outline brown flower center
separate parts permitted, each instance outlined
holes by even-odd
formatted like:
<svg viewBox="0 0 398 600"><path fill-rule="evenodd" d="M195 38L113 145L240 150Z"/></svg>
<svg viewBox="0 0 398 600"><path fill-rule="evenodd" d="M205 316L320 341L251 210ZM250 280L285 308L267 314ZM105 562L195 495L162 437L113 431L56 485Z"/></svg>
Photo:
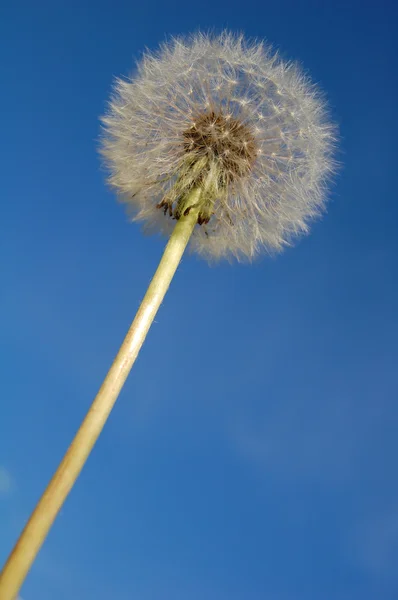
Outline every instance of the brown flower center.
<svg viewBox="0 0 398 600"><path fill-rule="evenodd" d="M213 112L199 114L190 127L183 132L183 147L188 159L185 172L186 180L183 175L178 182L183 187L175 186L162 200L157 206L176 219L189 213L193 207L187 199L187 192L198 186L206 186L205 182L209 183L208 178L215 165L215 171L210 182L214 189L210 193L208 188L199 204L198 225L208 224L213 213L213 206L219 194L226 193L228 185L249 174L257 156L257 146L256 141L249 127L234 117Z"/></svg>
<svg viewBox="0 0 398 600"><path fill-rule="evenodd" d="M210 159L215 159L219 164L219 170L222 183L228 184L249 173L257 156L257 147L255 139L249 127L233 117L219 113L212 112L200 114L188 129L183 132L185 153L193 153L198 159L206 156Z"/></svg>

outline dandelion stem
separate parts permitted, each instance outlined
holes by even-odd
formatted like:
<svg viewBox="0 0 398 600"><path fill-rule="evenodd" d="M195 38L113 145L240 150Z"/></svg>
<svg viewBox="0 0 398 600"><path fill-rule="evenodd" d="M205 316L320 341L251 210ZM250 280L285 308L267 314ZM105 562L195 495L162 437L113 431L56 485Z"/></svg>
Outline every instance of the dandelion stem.
<svg viewBox="0 0 398 600"><path fill-rule="evenodd" d="M150 327L167 291L198 219L198 209L194 208L185 216L181 216L178 221L166 247L163 256L130 328L110 369L98 393L69 448L21 534L0 575L0 600L14 600L62 505L80 473L94 445L100 434L133 365ZM202 191L197 187L190 194L189 202L193 205L197 205Z"/></svg>

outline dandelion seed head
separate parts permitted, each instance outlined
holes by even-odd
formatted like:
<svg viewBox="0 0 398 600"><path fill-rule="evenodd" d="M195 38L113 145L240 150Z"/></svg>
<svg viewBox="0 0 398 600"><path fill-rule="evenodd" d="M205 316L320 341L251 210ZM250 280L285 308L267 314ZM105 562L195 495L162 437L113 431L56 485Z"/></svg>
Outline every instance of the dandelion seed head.
<svg viewBox="0 0 398 600"><path fill-rule="evenodd" d="M131 80L118 79L103 124L102 151L110 172L109 180L121 199L129 206L135 219L144 222L147 228L169 234L186 208L185 200L191 189L199 186L202 190L197 223L191 241L191 248L208 259L231 258L252 258L264 250L270 253L281 250L301 234L306 233L311 220L322 212L326 197L326 185L333 171L334 127L328 120L324 102L314 86L294 63L286 63L262 43L247 43L242 36L224 33L219 36L197 34L187 38L178 38L161 46L159 52L145 54Z"/></svg>

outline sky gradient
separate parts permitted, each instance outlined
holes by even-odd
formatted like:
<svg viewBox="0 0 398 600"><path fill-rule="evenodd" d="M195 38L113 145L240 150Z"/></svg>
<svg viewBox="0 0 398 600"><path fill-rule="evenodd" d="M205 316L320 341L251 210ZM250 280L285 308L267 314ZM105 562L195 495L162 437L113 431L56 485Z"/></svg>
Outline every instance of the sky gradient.
<svg viewBox="0 0 398 600"><path fill-rule="evenodd" d="M223 264L213 267L190 255L185 256L139 358L96 447L55 524L21 592L23 600L391 600L398 598L398 370L398 211L396 182L397 96L397 9L392 2L283 0L272 2L204 0L199 3L68 0L29 2L25 0L3 6L0 20L2 147L1 292L0 565L4 560L82 420L121 342L160 257L165 240L144 236L108 190L97 153L99 124L115 76L129 73L144 47L154 48L169 35L224 27L269 40L287 58L299 60L328 96L331 112L340 129L340 172L332 189L327 215L313 226L311 235L278 257L260 259L250 266Z"/></svg>

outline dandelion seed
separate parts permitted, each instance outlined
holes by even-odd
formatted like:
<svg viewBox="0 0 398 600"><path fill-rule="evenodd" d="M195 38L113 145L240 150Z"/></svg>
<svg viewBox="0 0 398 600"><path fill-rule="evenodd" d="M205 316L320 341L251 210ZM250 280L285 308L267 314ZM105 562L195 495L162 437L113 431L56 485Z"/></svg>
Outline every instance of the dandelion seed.
<svg viewBox="0 0 398 600"><path fill-rule="evenodd" d="M211 227L195 226L191 240L191 248L209 260L224 258L251 259L262 251L271 252L280 251L296 237L308 231L309 222L323 211L326 195L326 184L333 169L334 128L328 121L323 101L314 87L295 64L286 64L262 44L249 44L240 36L225 33L217 38L200 34L185 39L180 38L164 45L158 53L145 55L132 79L127 82L118 79L104 124L102 150L111 173L110 181L120 197L130 208L136 220L144 222L148 230L160 230L169 235L180 210L181 197L213 175L212 189L217 199L203 196L197 222L208 219ZM286 166L274 174L274 161L267 150L271 137L273 145L272 157L283 154ZM170 207L160 221L157 206L163 207L166 201ZM151 185L146 179L147 170L151 173Z"/></svg>

